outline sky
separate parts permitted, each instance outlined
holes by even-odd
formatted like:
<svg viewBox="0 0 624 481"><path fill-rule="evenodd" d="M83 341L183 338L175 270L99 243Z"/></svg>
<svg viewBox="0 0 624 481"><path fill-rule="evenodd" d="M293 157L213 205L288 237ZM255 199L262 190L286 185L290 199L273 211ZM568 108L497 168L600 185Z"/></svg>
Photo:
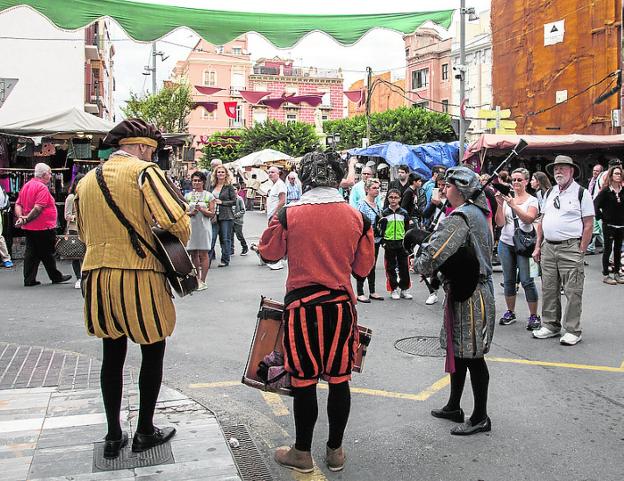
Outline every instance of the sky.
<svg viewBox="0 0 624 481"><path fill-rule="evenodd" d="M312 33L292 48L277 49L259 35L249 34L249 50L252 62L259 58L276 56L293 59L298 66L314 66L322 68L343 68L345 90L356 80L364 78L366 66L370 66L374 73L391 70L396 78L403 78L405 65L404 46L401 33L378 29L369 33L353 46L345 48L323 33ZM405 1L389 0L382 2L375 0L316 0L312 2L299 0L263 2L244 0L134 0L144 3L155 3L207 9L275 13L341 14L358 13L380 13L435 10L459 8L461 0L439 0L435 2L418 0ZM143 75L144 67L151 62L151 43L141 43L131 40L115 22L111 22L111 36L115 41L115 66L116 90L115 95L117 119L122 115L120 108L129 97L131 91L139 94L151 91L151 77ZM169 78L176 61L185 59L198 40L198 36L188 29L181 29L166 36L157 43L158 51L162 51L166 60L157 59L157 79L159 85ZM490 0L466 0L466 7L473 7L479 12L490 8Z"/></svg>

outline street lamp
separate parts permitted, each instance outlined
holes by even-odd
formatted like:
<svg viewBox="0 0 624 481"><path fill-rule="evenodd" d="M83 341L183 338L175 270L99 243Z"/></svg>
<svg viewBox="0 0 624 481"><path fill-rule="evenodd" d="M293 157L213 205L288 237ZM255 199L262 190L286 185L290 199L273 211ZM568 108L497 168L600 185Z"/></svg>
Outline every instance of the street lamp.
<svg viewBox="0 0 624 481"><path fill-rule="evenodd" d="M326 139L326 145L330 150L335 151L337 146L340 142L341 138L339 133L330 133L332 134L327 134Z"/></svg>
<svg viewBox="0 0 624 481"><path fill-rule="evenodd" d="M468 21L473 21L479 18L476 14L475 9L471 7L466 9L465 4L465 0L461 0L460 5L460 58L459 65L453 68L459 71L458 77L460 84L460 105L465 105L465 81L467 69L465 63L465 57L466 35L465 31L466 15L467 13L469 16ZM464 115L460 110L459 127L459 161L461 162L463 158L465 141L466 127Z"/></svg>

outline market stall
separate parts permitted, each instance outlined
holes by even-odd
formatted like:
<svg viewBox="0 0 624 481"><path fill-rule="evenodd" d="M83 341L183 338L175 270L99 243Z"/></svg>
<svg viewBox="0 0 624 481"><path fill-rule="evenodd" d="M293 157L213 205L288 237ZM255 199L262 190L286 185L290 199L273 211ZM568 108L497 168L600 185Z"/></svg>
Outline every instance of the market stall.
<svg viewBox="0 0 624 481"><path fill-rule="evenodd" d="M22 120L0 125L0 183L14 204L20 189L34 175L34 166L41 161L51 166L53 174L50 190L56 201L60 224L64 225L63 206L71 180L78 174L86 172L108 157L109 151L102 146L102 140L114 124L77 109L73 108L45 116ZM3 225L7 243L11 247L13 237L21 237L21 230L13 228L12 209L5 214ZM13 257L20 258L20 252L13 252Z"/></svg>
<svg viewBox="0 0 624 481"><path fill-rule="evenodd" d="M531 171L545 171L545 166L554 160L555 156L559 154L570 155L580 167L580 181L584 180L591 175L592 166L598 163L606 166L610 157L624 158L624 135L582 135L578 134L566 135L505 135L483 134L479 139L468 146L464 156L464 162L473 165L478 171L490 172L503 158L507 156L520 139L524 139L528 144L525 150L515 159L510 163L509 168L524 167Z"/></svg>

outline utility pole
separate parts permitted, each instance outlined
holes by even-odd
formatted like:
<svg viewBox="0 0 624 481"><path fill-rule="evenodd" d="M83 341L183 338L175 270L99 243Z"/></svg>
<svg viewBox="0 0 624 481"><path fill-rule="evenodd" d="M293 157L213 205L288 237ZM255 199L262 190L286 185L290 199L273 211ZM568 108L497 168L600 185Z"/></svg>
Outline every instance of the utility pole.
<svg viewBox="0 0 624 481"><path fill-rule="evenodd" d="M152 78L152 94L154 95L156 94L157 86L157 74L156 59L157 53L156 46L156 42L152 42L152 64L151 68Z"/></svg>
<svg viewBox="0 0 624 481"><path fill-rule="evenodd" d="M465 15L466 15L465 0L460 0L460 59L459 63L460 87L460 105L464 105L465 93L465 75L466 71L465 66L465 45L466 41L465 36L466 36L465 27L466 20ZM465 135L466 132L464 116L460 108L459 129L459 162L461 163L464 155Z"/></svg>
<svg viewBox="0 0 624 481"><path fill-rule="evenodd" d="M372 83L372 67L366 67L367 77L367 87L366 110L366 134L367 142L370 143L370 109L371 105Z"/></svg>

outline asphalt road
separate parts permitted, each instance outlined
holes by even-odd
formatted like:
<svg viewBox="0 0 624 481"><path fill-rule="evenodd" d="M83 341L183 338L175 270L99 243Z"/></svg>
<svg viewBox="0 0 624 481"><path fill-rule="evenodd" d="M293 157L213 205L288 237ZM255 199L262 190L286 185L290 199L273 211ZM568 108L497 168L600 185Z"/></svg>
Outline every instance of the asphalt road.
<svg viewBox="0 0 624 481"><path fill-rule="evenodd" d="M313 479L364 480L492 480L621 481L624 464L624 317L623 313L624 285L610 287L601 282L599 255L588 258L584 295L583 341L575 347L561 347L556 339L534 340L524 326L528 314L521 290L517 310L519 323L496 327L489 365L491 381L489 409L493 432L460 439L449 434L452 423L430 417L429 410L445 404L449 387L444 385L443 358L414 356L395 349L395 341L412 336L437 336L441 325L442 304L425 306L426 290L420 283L413 288L414 299L358 305L360 323L375 331L362 374L354 374L351 416L345 439L348 461L343 473L330 473L322 464L327 431L325 405L327 390L319 389L320 413L312 452L320 468ZM178 323L174 336L168 341L165 382L216 411L222 424L246 424L265 457L275 480L312 479L278 467L272 460L273 447L294 442L290 399L267 395L240 384L261 295L282 299L287 271L272 271L258 265L254 254L245 257L235 256L229 268L210 270L207 281L210 289L177 301ZM82 319L82 297L72 284L50 286L43 270L38 278L45 284L34 288L23 288L20 263L16 269L0 271L1 339L9 342L70 350L100 357L100 341L86 336ZM265 223L261 213L247 214L245 230L249 241L256 241ZM499 316L504 310L500 273L496 273L495 280ZM472 408L472 391L467 381L462 405L468 416ZM139 366L139 349L130 349L128 363ZM384 286L381 258L378 267L378 292ZM61 263L62 271L71 273L70 263Z"/></svg>

